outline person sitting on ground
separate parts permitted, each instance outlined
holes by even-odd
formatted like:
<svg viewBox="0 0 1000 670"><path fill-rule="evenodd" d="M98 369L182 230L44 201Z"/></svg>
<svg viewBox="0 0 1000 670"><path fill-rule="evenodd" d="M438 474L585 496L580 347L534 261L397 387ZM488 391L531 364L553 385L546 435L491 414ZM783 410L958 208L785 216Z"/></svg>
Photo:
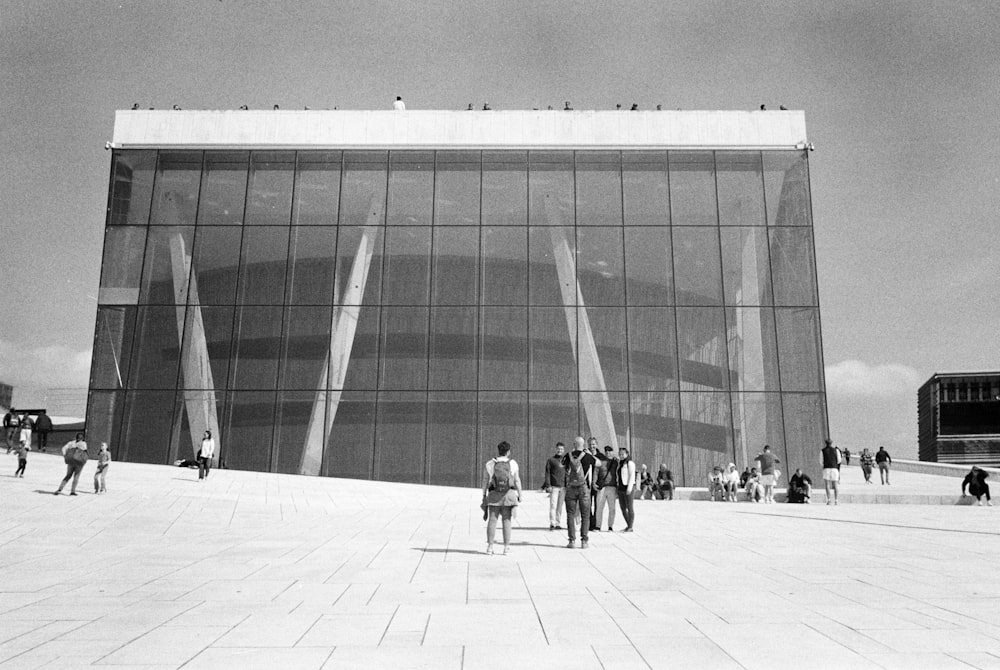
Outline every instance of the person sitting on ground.
<svg viewBox="0 0 1000 670"><path fill-rule="evenodd" d="M724 500L723 477L722 467L718 466L715 466L708 476L708 480L709 484L708 489L709 494L712 501L716 501L717 495L720 500Z"/></svg>
<svg viewBox="0 0 1000 670"><path fill-rule="evenodd" d="M656 489L660 500L673 500L674 490L675 487L671 471L667 467L665 463L660 464L656 479Z"/></svg>
<svg viewBox="0 0 1000 670"><path fill-rule="evenodd" d="M802 473L801 469L796 469L793 475L789 480L787 494L787 503L810 503L812 483L808 475Z"/></svg>
<svg viewBox="0 0 1000 670"><path fill-rule="evenodd" d="M648 499L654 499L655 495L654 494L655 488L652 476L648 470L647 465L643 464L641 467L639 479L640 479L640 488L639 499L647 499L647 493L648 495Z"/></svg>
<svg viewBox="0 0 1000 670"><path fill-rule="evenodd" d="M748 465L741 474L740 477L740 488L745 488L751 473Z"/></svg>
<svg viewBox="0 0 1000 670"><path fill-rule="evenodd" d="M745 489L749 501L756 503L760 503L764 495L764 489L760 482L760 477L756 467L753 467L750 472L746 482Z"/></svg>
<svg viewBox="0 0 1000 670"><path fill-rule="evenodd" d="M739 485L740 476L735 463L729 463L723 474L722 480L724 499L729 502L736 502Z"/></svg>
<svg viewBox="0 0 1000 670"><path fill-rule="evenodd" d="M871 477L874 466L874 456L869 448L865 447L861 453L860 458L860 465L867 484L872 484Z"/></svg>
<svg viewBox="0 0 1000 670"><path fill-rule="evenodd" d="M962 493L963 499L966 495L966 488L968 487L969 494L976 497L977 501L977 505L982 506L982 496L985 495L988 507L992 505L989 486L985 481L989 474L983 469L973 465L970 471L963 480L962 485Z"/></svg>

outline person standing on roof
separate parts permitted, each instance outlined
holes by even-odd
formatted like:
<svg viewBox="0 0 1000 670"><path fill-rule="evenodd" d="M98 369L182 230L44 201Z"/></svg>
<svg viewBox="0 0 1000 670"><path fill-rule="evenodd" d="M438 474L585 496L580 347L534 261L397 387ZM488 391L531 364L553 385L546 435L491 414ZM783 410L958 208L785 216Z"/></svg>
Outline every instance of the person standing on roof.
<svg viewBox="0 0 1000 670"><path fill-rule="evenodd" d="M397 111L405 111L406 107L401 96L397 96L393 104L393 109Z"/></svg>
<svg viewBox="0 0 1000 670"><path fill-rule="evenodd" d="M486 554L493 554L494 539L498 518L502 523L502 533L505 556L509 551L513 508L521 502L521 484L517 462L510 457L511 446L505 440L497 445L498 456L485 463L483 490L483 500L488 512Z"/></svg>

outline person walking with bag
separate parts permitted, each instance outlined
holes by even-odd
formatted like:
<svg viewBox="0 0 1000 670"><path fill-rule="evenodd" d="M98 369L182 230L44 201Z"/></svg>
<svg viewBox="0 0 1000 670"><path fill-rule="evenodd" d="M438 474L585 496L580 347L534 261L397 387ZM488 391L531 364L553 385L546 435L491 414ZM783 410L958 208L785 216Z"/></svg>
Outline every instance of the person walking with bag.
<svg viewBox="0 0 1000 670"><path fill-rule="evenodd" d="M69 442L64 445L61 450L67 467L66 475L63 479L54 495L59 495L67 483L72 479L71 491L69 495L76 496L76 490L79 479L85 465L88 459L87 444L83 439L84 433L77 433L74 441Z"/></svg>
<svg viewBox="0 0 1000 670"><path fill-rule="evenodd" d="M197 460L199 467L199 482L207 478L211 468L212 458L214 457L215 443L210 430L206 430L199 451Z"/></svg>
<svg viewBox="0 0 1000 670"><path fill-rule="evenodd" d="M106 442L102 442L97 459L98 460L97 467L94 478L94 486L95 494L106 493L106 476L111 460L111 455L108 446Z"/></svg>
<svg viewBox="0 0 1000 670"><path fill-rule="evenodd" d="M503 554L508 555L511 536L511 527L513 508L521 502L521 484L517 462L510 457L511 446L505 440L497 446L498 456L485 463L483 491L483 503L487 508L488 515L487 528L487 554L494 554L493 549L497 520L502 520Z"/></svg>

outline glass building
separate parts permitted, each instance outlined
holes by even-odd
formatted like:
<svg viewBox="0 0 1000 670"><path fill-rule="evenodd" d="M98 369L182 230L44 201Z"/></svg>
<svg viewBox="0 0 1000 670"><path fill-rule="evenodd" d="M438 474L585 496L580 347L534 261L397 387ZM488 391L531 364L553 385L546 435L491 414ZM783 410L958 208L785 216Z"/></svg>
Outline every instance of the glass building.
<svg viewBox="0 0 1000 670"><path fill-rule="evenodd" d="M545 461L557 442L593 434L602 445L629 446L637 463L669 466L679 485L702 485L711 466L733 462L743 469L767 442L787 467L813 470L827 424L805 130L802 112L157 112L117 112L87 418L89 439L109 442L117 460L162 464L193 457L205 429L214 431L225 468L461 486L478 485L482 465L502 439L512 443L526 489L540 485Z"/></svg>

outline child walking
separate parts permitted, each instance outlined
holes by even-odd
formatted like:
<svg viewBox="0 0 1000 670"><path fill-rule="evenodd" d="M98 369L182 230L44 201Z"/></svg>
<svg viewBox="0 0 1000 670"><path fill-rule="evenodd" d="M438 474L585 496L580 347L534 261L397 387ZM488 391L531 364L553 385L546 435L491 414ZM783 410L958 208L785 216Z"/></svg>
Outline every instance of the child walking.
<svg viewBox="0 0 1000 670"><path fill-rule="evenodd" d="M97 459L98 461L97 468L94 479L95 494L106 493L106 474L111 461L111 455L108 446L106 442L102 442Z"/></svg>
<svg viewBox="0 0 1000 670"><path fill-rule="evenodd" d="M25 442L20 442L17 447L18 467L15 473L15 477L23 478L26 466L28 452L30 451L30 446Z"/></svg>

